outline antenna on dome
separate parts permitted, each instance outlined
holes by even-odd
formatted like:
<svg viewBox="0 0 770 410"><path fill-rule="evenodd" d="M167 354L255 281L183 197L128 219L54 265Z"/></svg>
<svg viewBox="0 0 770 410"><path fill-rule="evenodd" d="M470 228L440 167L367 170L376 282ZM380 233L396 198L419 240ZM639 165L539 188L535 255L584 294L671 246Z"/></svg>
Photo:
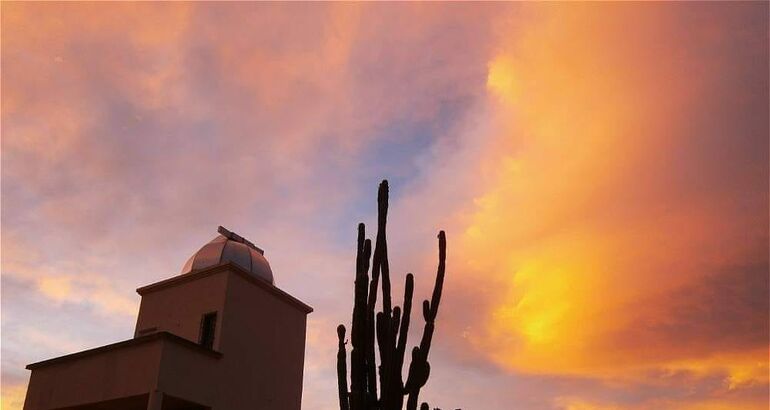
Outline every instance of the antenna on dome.
<svg viewBox="0 0 770 410"><path fill-rule="evenodd" d="M264 250L263 250L255 245L250 241L239 235L238 234L227 229L222 226L218 226L218 233L230 240L244 244L255 250L264 256Z"/></svg>

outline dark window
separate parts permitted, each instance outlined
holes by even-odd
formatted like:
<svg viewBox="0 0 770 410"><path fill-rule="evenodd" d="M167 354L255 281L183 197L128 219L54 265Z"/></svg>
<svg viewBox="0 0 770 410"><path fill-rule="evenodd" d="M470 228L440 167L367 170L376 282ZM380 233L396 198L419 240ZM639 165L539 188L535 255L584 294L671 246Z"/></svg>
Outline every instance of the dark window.
<svg viewBox="0 0 770 410"><path fill-rule="evenodd" d="M216 326L217 312L212 312L203 315L201 321L199 344L205 348L212 349L214 340Z"/></svg>

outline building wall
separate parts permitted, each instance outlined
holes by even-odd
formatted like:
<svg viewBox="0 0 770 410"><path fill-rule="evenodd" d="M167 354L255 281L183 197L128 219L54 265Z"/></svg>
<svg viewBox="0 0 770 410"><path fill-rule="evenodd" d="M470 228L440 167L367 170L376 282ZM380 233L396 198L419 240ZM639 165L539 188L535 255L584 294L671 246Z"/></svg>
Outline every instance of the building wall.
<svg viewBox="0 0 770 410"><path fill-rule="evenodd" d="M211 312L218 312L213 349L219 351L220 332L223 327L224 308L227 283L227 275L222 273L217 273L176 284L146 293L142 297L135 332L135 337L156 331L166 331L197 343L199 342L200 327L202 315Z"/></svg>
<svg viewBox="0 0 770 410"><path fill-rule="evenodd" d="M228 377L223 371L221 359L203 355L199 352L178 344L165 343L158 376L157 390L166 395L177 397L192 402L218 409L226 410L226 408L215 406L222 393L222 386L229 382Z"/></svg>
<svg viewBox="0 0 770 410"><path fill-rule="evenodd" d="M305 347L306 313L295 305L240 276L231 272L228 276L228 282L221 350L224 373L231 376L225 386L229 393L221 395L217 409L268 409L299 410L301 406L302 384Z"/></svg>
<svg viewBox="0 0 770 410"><path fill-rule="evenodd" d="M125 397L129 397L148 393L157 382L160 360L162 353L162 344L158 341L105 352L80 358L76 360L65 361L34 369L31 375L23 410L44 410Z"/></svg>
<svg viewBox="0 0 770 410"><path fill-rule="evenodd" d="M144 400L143 409L147 407L147 398L158 391L170 397L184 398L185 401L203 406L209 406L216 401L223 381L220 363L221 356L166 333L157 333L144 338L130 340L84 352L76 353L76 357L64 358L33 368L24 408L26 410L45 410L67 408L78 406L85 408L116 409L134 408ZM100 403L95 407L90 405Z"/></svg>

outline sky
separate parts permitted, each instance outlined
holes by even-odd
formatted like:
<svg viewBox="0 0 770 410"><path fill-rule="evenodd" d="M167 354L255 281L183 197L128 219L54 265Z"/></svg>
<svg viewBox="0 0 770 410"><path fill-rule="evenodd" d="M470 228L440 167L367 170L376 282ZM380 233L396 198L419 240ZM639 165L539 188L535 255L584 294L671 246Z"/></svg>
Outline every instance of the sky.
<svg viewBox="0 0 770 410"><path fill-rule="evenodd" d="M2 407L21 410L29 374L26 364L132 337L139 298L134 289L178 274L185 260L225 225L264 248L279 287L315 308L309 317L303 393L303 409L336 409L336 325L350 322L357 222L365 222L373 234L378 181L390 180L389 249L395 294L399 294L406 272L415 272L417 299L429 296L435 273L437 230L447 230L447 279L431 355L432 373L421 397L440 408L603 410L629 409L740 410L767 409L769 397L768 196L769 171L768 3L289 3L2 3L2 210Z"/></svg>

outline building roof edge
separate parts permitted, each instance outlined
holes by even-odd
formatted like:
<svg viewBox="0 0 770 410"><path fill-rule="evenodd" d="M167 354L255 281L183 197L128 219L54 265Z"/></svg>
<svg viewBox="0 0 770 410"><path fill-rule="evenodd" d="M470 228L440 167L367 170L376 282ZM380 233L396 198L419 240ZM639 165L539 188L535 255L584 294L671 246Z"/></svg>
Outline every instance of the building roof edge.
<svg viewBox="0 0 770 410"><path fill-rule="evenodd" d="M225 262L214 266L196 271L173 277L138 288L136 291L140 296L178 284L198 279L229 270L237 274L251 283L275 295L286 302L298 308L306 314L312 313L313 308L267 281L263 279L256 277L237 265L231 262Z"/></svg>
<svg viewBox="0 0 770 410"><path fill-rule="evenodd" d="M125 340L110 344L65 355L33 363L27 365L26 369L31 370L86 356L113 350L129 346L142 344L164 339L192 349L215 358L220 358L222 353L203 347L189 340L165 331L160 331L148 335Z"/></svg>

